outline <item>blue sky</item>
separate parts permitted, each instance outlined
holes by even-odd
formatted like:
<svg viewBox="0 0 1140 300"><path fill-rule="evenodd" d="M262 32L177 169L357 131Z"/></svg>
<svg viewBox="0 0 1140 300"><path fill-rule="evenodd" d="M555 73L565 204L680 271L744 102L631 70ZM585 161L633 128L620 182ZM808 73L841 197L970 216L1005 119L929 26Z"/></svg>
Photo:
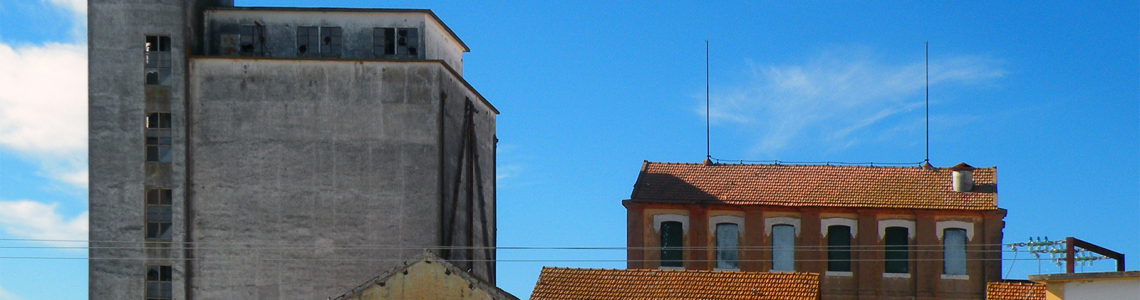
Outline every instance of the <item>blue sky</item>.
<svg viewBox="0 0 1140 300"><path fill-rule="evenodd" d="M1140 7L1135 0L1032 3L770 2L676 3L657 5L618 1L576 1L571 3L416 1L245 1L237 5L431 8L473 49L465 57L465 78L503 113L499 117L499 245L504 246L624 246L625 212L619 201L628 198L642 160L697 163L704 158L705 39L711 44L711 155L726 160L917 162L924 158L923 41L930 41L931 162L943 167L959 163L998 167L999 206L1008 210L1004 242L1013 243L1044 235L1052 239L1074 236L1135 257L1140 254L1140 64ZM5 0L0 3L0 135L0 239L83 239L86 235L86 99L85 2L81 0ZM86 297L86 261L0 258L0 299L78 299ZM623 262L582 262L573 260L622 260L625 252L608 250L566 251L500 250L500 259L540 259L548 262L499 262L499 286L521 297L529 295L541 266L622 268ZM86 251L47 248L74 244L0 240L0 256L83 257ZM1003 270L1013 279L1039 273L1036 261L1005 261ZM1109 270L1113 263L1102 261L1084 270ZM1045 261L1040 272L1058 272L1057 266ZM1140 269L1140 260L1130 259L1128 269Z"/></svg>

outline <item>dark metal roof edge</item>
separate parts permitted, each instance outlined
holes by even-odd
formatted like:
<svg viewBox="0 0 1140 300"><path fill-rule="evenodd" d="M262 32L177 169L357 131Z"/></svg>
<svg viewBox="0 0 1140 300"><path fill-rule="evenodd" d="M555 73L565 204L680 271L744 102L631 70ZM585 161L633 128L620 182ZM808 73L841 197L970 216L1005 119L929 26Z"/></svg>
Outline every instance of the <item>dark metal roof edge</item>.
<svg viewBox="0 0 1140 300"><path fill-rule="evenodd" d="M464 52L470 52L470 48L455 33L449 26L445 23L430 9L412 9L390 8L342 8L320 7L212 7L204 9L208 11L278 11L305 12L352 12L375 13L422 13L430 15L433 19L443 27L445 31L451 35L462 47Z"/></svg>

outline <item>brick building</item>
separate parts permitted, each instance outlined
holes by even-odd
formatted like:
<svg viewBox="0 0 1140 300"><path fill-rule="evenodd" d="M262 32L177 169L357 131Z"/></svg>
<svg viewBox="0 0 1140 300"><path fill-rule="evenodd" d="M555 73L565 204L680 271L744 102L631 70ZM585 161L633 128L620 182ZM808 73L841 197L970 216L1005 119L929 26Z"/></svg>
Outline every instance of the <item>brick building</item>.
<svg viewBox="0 0 1140 300"><path fill-rule="evenodd" d="M1000 280L1002 232L1006 211L997 207L996 168L974 168L963 163L950 168L858 166L729 164L705 164L644 162L630 199L622 202L627 210L628 269L723 270L753 272L820 272L822 299L984 299L987 282Z"/></svg>

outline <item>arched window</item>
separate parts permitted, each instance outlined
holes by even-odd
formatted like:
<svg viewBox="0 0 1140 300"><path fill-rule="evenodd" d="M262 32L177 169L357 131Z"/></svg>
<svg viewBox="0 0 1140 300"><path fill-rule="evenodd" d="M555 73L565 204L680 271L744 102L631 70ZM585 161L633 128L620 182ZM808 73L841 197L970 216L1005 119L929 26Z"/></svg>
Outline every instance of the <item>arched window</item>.
<svg viewBox="0 0 1140 300"><path fill-rule="evenodd" d="M833 225L827 227L828 257L827 271L847 272L851 272L851 244L852 236L850 227L845 225Z"/></svg>
<svg viewBox="0 0 1140 300"><path fill-rule="evenodd" d="M683 242L683 223L675 221L666 221L661 223L660 237L661 239L661 246L660 265L664 267L683 267L683 256L682 252Z"/></svg>
<svg viewBox="0 0 1140 300"><path fill-rule="evenodd" d="M771 270L778 271L794 271L794 249L795 227L791 225L782 224L772 225L771 237L772 257L772 266Z"/></svg>
<svg viewBox="0 0 1140 300"><path fill-rule="evenodd" d="M965 229L953 228L949 228L944 230L943 238L944 270L943 274L950 275L966 275L966 250L967 232Z"/></svg>
<svg viewBox="0 0 1140 300"><path fill-rule="evenodd" d="M908 251L909 241L909 229L904 227L887 227L885 230L884 244L885 242L885 273L909 273L908 267L909 265L909 255Z"/></svg>
<svg viewBox="0 0 1140 300"><path fill-rule="evenodd" d="M716 225L716 268L721 269L738 269L738 225L734 223L720 223Z"/></svg>

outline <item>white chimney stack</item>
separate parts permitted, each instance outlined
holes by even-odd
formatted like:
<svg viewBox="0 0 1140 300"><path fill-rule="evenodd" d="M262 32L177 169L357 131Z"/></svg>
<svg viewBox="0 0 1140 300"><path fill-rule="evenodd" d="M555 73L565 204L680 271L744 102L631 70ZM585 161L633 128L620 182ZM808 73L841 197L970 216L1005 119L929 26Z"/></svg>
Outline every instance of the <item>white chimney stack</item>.
<svg viewBox="0 0 1140 300"><path fill-rule="evenodd" d="M971 166L963 162L950 168L953 172L952 178L954 191L962 193L971 192L974 186L974 182L972 178L974 167Z"/></svg>

